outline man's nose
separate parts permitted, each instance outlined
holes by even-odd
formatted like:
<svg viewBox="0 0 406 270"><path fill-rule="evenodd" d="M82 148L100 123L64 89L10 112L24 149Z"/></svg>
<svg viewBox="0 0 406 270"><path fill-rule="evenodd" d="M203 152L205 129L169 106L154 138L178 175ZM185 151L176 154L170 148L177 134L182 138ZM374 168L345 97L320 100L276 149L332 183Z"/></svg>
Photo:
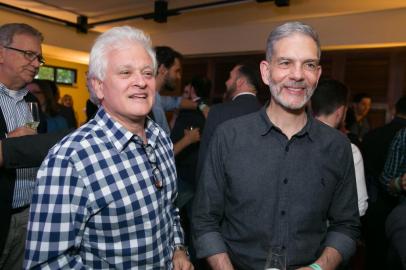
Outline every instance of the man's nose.
<svg viewBox="0 0 406 270"><path fill-rule="evenodd" d="M290 74L291 78L297 81L299 81L303 79L304 78L304 74L302 65L298 64L294 64L296 65L293 65L290 71Z"/></svg>

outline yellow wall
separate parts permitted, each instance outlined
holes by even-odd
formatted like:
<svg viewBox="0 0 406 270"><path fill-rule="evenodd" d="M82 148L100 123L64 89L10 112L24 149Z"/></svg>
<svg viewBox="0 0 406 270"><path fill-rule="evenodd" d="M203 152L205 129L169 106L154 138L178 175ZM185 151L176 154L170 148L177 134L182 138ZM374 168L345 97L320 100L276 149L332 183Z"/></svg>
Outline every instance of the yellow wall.
<svg viewBox="0 0 406 270"><path fill-rule="evenodd" d="M72 95L74 102L74 109L78 123L79 125L86 120L85 108L87 99L90 98L86 86L86 82L85 73L88 69L88 66L86 65L63 61L55 59L50 58L45 55L46 65L75 69L77 70L77 80L76 85L72 86L68 86L60 84L58 85L60 92L61 97L66 94Z"/></svg>

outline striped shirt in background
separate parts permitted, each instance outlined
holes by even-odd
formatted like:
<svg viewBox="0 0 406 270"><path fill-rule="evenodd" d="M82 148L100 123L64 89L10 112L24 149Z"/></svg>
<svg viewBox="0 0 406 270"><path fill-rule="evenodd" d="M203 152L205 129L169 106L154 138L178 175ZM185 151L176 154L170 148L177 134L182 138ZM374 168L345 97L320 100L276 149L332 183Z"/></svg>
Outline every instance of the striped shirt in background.
<svg viewBox="0 0 406 270"><path fill-rule="evenodd" d="M175 167L171 141L164 131L150 119L146 120L146 135L148 144L144 145L141 139L115 121L101 108L93 119L57 144L50 152L39 169L37 183L31 207L24 268L38 267L45 269L58 269L62 268L79 269L89 268L96 269L172 269L173 246L183 244L183 236L177 208L173 205L177 194Z"/></svg>
<svg viewBox="0 0 406 270"><path fill-rule="evenodd" d="M0 83L0 105L7 127L8 133L19 127L23 126L28 122L32 122L32 115L23 97L28 93L28 89L22 89L18 91L9 90L4 85ZM34 190L37 168L16 169L16 179L13 197L12 207L17 208L29 205L31 201L32 192Z"/></svg>

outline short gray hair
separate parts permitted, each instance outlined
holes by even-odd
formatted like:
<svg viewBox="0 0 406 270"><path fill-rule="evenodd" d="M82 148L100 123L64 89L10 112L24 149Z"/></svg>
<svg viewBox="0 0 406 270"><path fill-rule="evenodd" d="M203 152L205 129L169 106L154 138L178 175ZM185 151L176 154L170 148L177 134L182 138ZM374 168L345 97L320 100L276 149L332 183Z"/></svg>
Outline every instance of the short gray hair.
<svg viewBox="0 0 406 270"><path fill-rule="evenodd" d="M270 61L274 52L274 47L276 42L284 38L292 35L298 33L305 35L313 39L317 45L318 53L319 60L321 55L320 41L317 32L310 26L301 22L288 22L275 28L270 34L267 40L266 57L267 60Z"/></svg>
<svg viewBox="0 0 406 270"><path fill-rule="evenodd" d="M0 45L3 46L9 46L13 41L14 36L19 34L23 34L30 35L37 38L42 42L43 42L43 35L38 30L27 24L21 23L8 23L10 24L5 24L1 26L0 27Z"/></svg>
<svg viewBox="0 0 406 270"><path fill-rule="evenodd" d="M145 49L153 61L153 65L154 73L156 72L157 67L155 55L155 52L152 47L150 38L143 31L139 29L128 26L123 26L119 27L115 27L107 31L98 37L95 42L92 48L90 53L89 66L89 74L90 78L96 78L100 80L104 80L106 70L108 62L107 55L111 50L116 49L120 49L123 45L125 43L131 42L139 44Z"/></svg>

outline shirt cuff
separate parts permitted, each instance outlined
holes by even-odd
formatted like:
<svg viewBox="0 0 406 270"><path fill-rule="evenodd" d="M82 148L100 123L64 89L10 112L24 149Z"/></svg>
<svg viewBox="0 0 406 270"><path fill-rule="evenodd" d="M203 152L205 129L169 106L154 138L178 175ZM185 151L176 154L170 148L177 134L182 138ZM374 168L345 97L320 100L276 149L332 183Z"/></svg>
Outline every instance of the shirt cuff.
<svg viewBox="0 0 406 270"><path fill-rule="evenodd" d="M226 253L227 249L223 239L220 233L216 232L211 232L202 235L198 238L196 239L195 244L196 254L197 258L203 258L211 256L217 254L222 253Z"/></svg>
<svg viewBox="0 0 406 270"><path fill-rule="evenodd" d="M337 250L341 255L344 263L349 261L349 260L356 250L356 243L353 239L346 235L342 233L338 232L329 232L326 239L325 246L331 247Z"/></svg>

